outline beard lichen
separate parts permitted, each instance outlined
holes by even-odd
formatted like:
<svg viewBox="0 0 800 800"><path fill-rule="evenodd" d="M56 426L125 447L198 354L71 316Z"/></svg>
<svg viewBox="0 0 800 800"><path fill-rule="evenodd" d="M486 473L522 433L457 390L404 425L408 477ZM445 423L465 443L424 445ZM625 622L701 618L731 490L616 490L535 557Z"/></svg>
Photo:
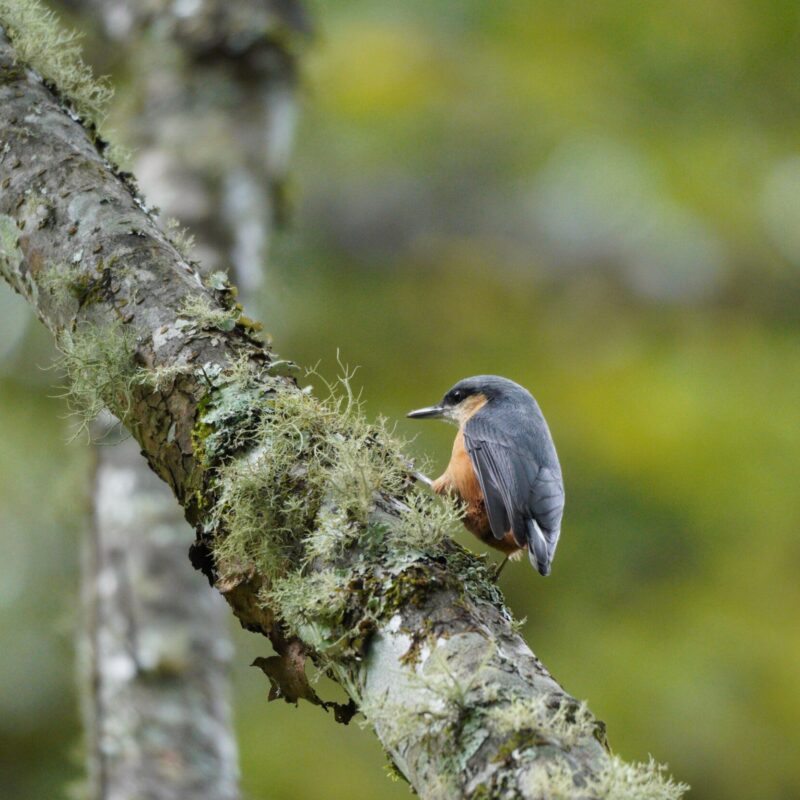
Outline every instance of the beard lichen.
<svg viewBox="0 0 800 800"><path fill-rule="evenodd" d="M612 756L598 773L592 774L581 774L562 758L537 759L529 768L524 779L525 797L534 800L679 800L689 789L688 785L676 782L665 773L666 766L658 764L652 759L643 763L626 763L616 756Z"/></svg>
<svg viewBox="0 0 800 800"><path fill-rule="evenodd" d="M230 331L237 327L256 340L263 329L262 324L244 315L242 304L236 301L236 287L215 280L216 285L223 288L211 288L222 307L214 307L205 296L193 295L185 299L178 311L179 315L190 323L201 329L216 329L226 332ZM177 249L180 245L173 242ZM217 277L223 273L214 273ZM292 362L279 362L283 364Z"/></svg>
<svg viewBox="0 0 800 800"><path fill-rule="evenodd" d="M120 321L101 326L83 322L73 330L65 329L55 337L58 356L53 366L66 378L59 396L66 401L69 416L76 420L77 426L73 438L85 432L88 437L90 423L104 410L108 410L126 425L132 422L129 418L136 390L162 392L173 384L179 376L192 371L192 366L181 364L146 368L136 362L137 340L135 333Z"/></svg>
<svg viewBox="0 0 800 800"><path fill-rule="evenodd" d="M195 245L195 238L188 229L182 227L179 221L174 218L168 218L164 223L163 228L178 252L186 261L191 261Z"/></svg>
<svg viewBox="0 0 800 800"><path fill-rule="evenodd" d="M208 299L201 295L191 295L186 297L178 310L179 316L194 324L199 328L204 329L214 328L226 332L231 331L236 325L239 314L238 310L213 307Z"/></svg>
<svg viewBox="0 0 800 800"><path fill-rule="evenodd" d="M118 323L101 327L88 324L81 325L73 331L63 330L57 338L58 359L55 366L62 371L67 380L61 395L66 401L69 412L78 422L76 436L88 429L90 423L102 410L107 409L124 422L131 409L133 388L147 383L147 371L140 368L135 361L136 343L135 334Z"/></svg>
<svg viewBox="0 0 800 800"><path fill-rule="evenodd" d="M335 558L343 552L349 541L367 524L377 493L398 494L409 482L405 464L383 424L368 425L355 401L332 397L324 402L297 390L284 390L263 398L259 419L255 421L250 452L218 467L218 499L214 513L214 527L223 527L226 533L215 545L217 568L222 580L228 579L227 569L253 571L275 579L308 562L309 558ZM233 396L240 395L241 381L229 387ZM204 414L203 423L209 424L209 416ZM230 404L218 403L218 409Z"/></svg>
<svg viewBox="0 0 800 800"><path fill-rule="evenodd" d="M565 695L536 695L538 696L514 698L508 703L493 705L487 712L487 721L499 733L512 731L520 733L533 732L544 740L552 741L568 749L574 746L587 737L603 737L604 725L595 718L585 703L577 703Z"/></svg>
<svg viewBox="0 0 800 800"><path fill-rule="evenodd" d="M63 30L55 14L37 0L0 0L0 24L5 30L13 45L20 62L35 70L49 87L56 90L59 96L87 123L99 127L113 93L107 81L95 78L83 60L77 32Z"/></svg>

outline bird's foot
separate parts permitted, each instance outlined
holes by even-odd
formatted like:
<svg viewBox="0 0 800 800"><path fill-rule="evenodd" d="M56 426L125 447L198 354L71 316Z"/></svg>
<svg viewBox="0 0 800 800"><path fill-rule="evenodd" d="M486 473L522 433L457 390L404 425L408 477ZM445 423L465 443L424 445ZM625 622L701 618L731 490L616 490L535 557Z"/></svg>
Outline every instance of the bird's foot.
<svg viewBox="0 0 800 800"><path fill-rule="evenodd" d="M506 555L506 556L500 564L496 566L494 574L494 579L495 583L499 582L499 579L502 572L510 557L510 555Z"/></svg>

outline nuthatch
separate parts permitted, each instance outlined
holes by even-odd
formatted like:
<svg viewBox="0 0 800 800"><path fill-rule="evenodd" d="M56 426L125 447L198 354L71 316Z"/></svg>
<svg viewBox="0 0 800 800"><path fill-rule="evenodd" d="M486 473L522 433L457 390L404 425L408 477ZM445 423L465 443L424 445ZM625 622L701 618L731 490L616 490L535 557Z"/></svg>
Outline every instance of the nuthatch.
<svg viewBox="0 0 800 800"><path fill-rule="evenodd" d="M435 492L455 494L465 505L464 526L483 542L510 555L521 553L526 547L532 565L544 576L549 574L559 536L564 504L564 491L560 466L550 432L537 403L530 392L511 380L496 376L476 376L459 381L446 394L440 404L410 412L409 418L443 418L458 425L450 461L444 474L431 484Z"/></svg>

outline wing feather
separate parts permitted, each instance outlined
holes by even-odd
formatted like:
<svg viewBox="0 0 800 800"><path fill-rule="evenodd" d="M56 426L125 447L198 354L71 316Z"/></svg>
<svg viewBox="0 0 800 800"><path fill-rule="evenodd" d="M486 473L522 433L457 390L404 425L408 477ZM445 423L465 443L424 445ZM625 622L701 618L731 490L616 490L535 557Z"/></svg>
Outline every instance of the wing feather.
<svg viewBox="0 0 800 800"><path fill-rule="evenodd" d="M465 436L465 442L468 454L475 470L482 491L492 533L495 539L502 539L509 528L510 523L507 511L508 506L503 495L502 484L496 480L497 471L489 448L477 443L471 448Z"/></svg>
<svg viewBox="0 0 800 800"><path fill-rule="evenodd" d="M564 503L564 493L561 472L549 432L541 416L530 419L517 419L507 414L500 417L502 424L492 421L493 416L478 412L464 426L464 442L482 489L493 537L501 540L510 528L519 546L528 546L530 558L542 575L548 574L559 537Z"/></svg>

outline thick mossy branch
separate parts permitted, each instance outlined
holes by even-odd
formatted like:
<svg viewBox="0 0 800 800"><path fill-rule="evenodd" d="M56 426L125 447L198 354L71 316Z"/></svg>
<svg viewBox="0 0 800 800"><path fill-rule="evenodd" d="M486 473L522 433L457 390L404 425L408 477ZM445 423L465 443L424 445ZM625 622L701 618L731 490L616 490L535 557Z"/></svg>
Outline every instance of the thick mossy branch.
<svg viewBox="0 0 800 800"><path fill-rule="evenodd" d="M402 509L408 516L408 540L419 537L419 516L426 501L411 488L407 462L384 423L368 424L353 396L321 402L308 393L280 392L267 399L253 433L252 449L247 455L233 460L219 468L219 499L214 513L216 522L224 522L226 534L215 546L217 568L223 581L233 578L232 571L251 571L277 578L315 558L336 561L367 528L380 492L389 497L408 493L412 504ZM446 523L458 519L456 511L440 512L438 523L433 529L435 538L442 539ZM255 381L238 385L233 394L247 395ZM228 402L214 403L215 414ZM207 414L201 424L209 425L210 419ZM221 457L217 446L215 458Z"/></svg>
<svg viewBox="0 0 800 800"><path fill-rule="evenodd" d="M113 93L107 80L97 79L83 60L78 33L63 29L55 14L36 0L0 0L0 23L13 43L19 60L39 74L46 84L86 122L99 127Z"/></svg>
<svg viewBox="0 0 800 800"><path fill-rule="evenodd" d="M435 650L416 676L421 690L414 703L379 702L363 709L368 718L381 728L384 740L391 747L401 748L405 741L424 730L423 743L433 750L442 739L458 743L445 763L444 773L456 780L465 768L467 760L492 733L505 742L496 755L497 760L507 759L520 763L556 752L568 753L592 740L604 741L604 725L593 716L584 703L578 703L562 692L536 695L515 695L507 690L500 681L491 680L491 663L497 654L493 643L485 643L483 658L467 678L460 678L451 670L446 657ZM613 792L581 794L562 795L559 780L562 765L542 760L549 765L548 771L535 770L536 790L546 800L554 797L617 798ZM627 778L648 786L653 780L650 769L640 765L628 768ZM497 784L497 793L486 797L513 796L510 785ZM575 765L565 764L569 768L570 782L575 774ZM664 795L665 800L677 800L679 793ZM595 790L601 786L599 779L592 784ZM547 785L546 777L553 778Z"/></svg>

